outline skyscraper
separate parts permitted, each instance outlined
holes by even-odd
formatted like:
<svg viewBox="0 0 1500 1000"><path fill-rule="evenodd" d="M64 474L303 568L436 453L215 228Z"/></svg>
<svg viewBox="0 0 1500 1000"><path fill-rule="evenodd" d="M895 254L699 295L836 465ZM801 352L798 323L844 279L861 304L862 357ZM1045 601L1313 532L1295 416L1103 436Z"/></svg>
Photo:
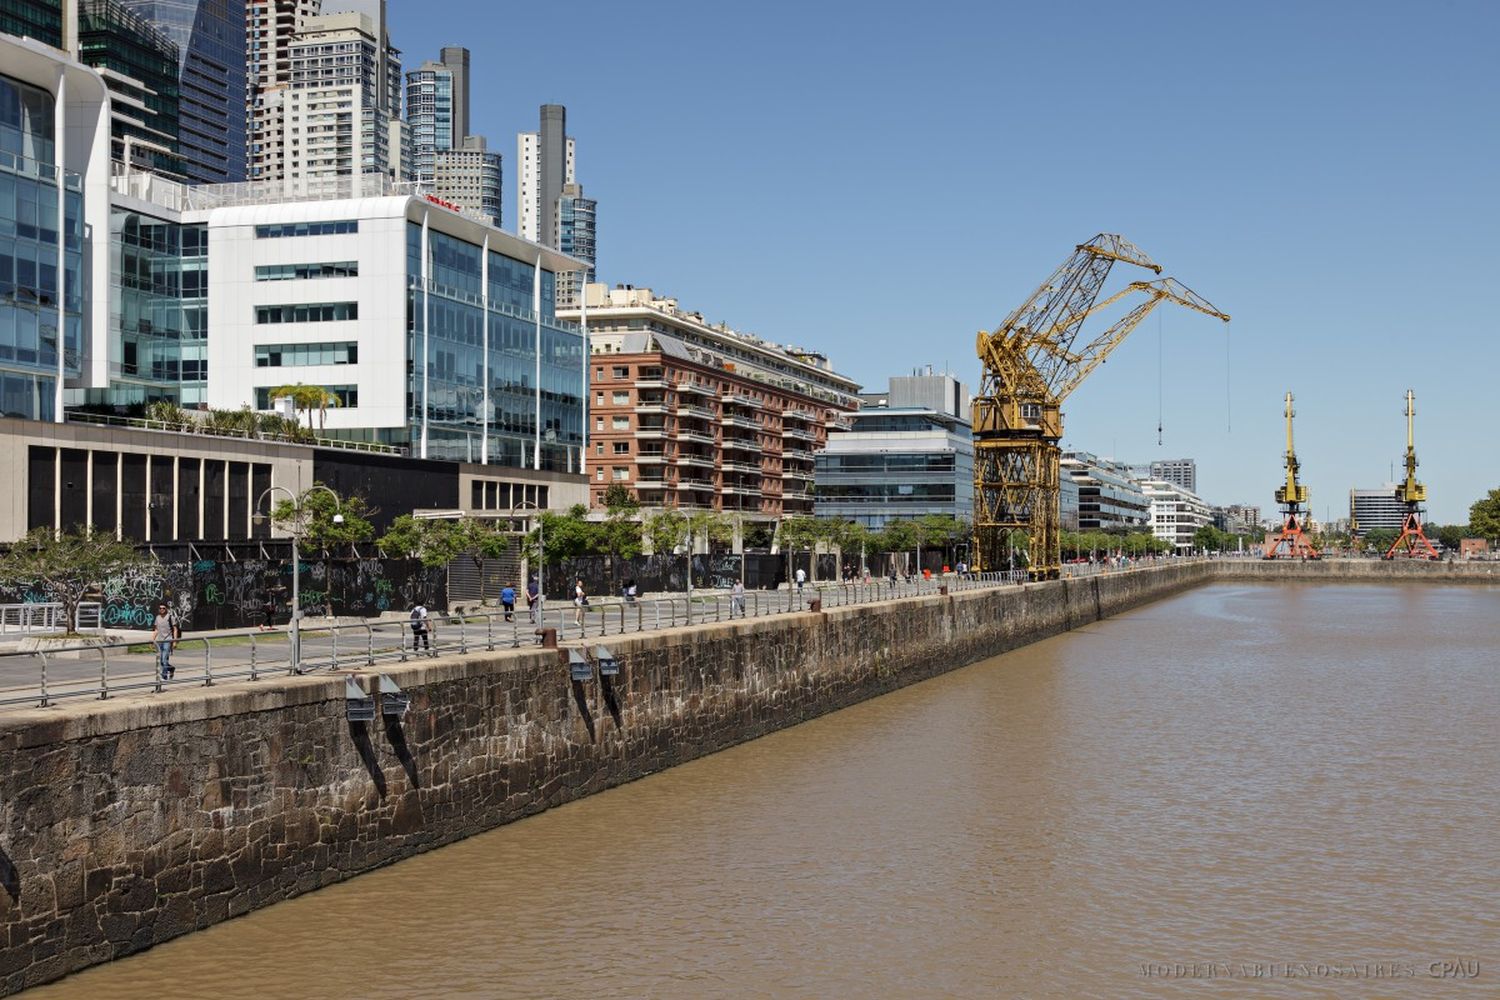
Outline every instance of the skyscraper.
<svg viewBox="0 0 1500 1000"><path fill-rule="evenodd" d="M64 36L64 0L3 0L0 4L0 32L21 37L28 37L56 48L65 48L68 44Z"/></svg>
<svg viewBox="0 0 1500 1000"><path fill-rule="evenodd" d="M540 132L518 133L516 169L518 177L517 233L524 238L548 246L557 247L558 204L564 185L575 183L575 142L566 135L566 111L561 105L542 105Z"/></svg>
<svg viewBox="0 0 1500 1000"><path fill-rule="evenodd" d="M185 177L186 167L179 155L179 50L171 38L117 0L79 0L77 40L79 61L102 72L111 95L111 157L115 160L148 168L175 177Z"/></svg>
<svg viewBox="0 0 1500 1000"><path fill-rule="evenodd" d="M584 198L582 185L566 183L558 202L559 241L557 247L560 251L588 264L587 272L563 272L558 275L557 296L557 308L576 308L581 300L584 285L594 281L596 256L595 240L597 203L593 200Z"/></svg>
<svg viewBox="0 0 1500 1000"><path fill-rule="evenodd" d="M245 57L247 73L245 100L246 130L246 177L250 180L281 179L284 171L283 120L285 93L291 82L290 45L307 21L320 13L321 0L249 0L246 8Z"/></svg>
<svg viewBox="0 0 1500 1000"><path fill-rule="evenodd" d="M443 47L441 62L428 61L407 74L407 120L411 134L413 179L429 186L433 182L435 154L440 151L459 149L468 133L468 107L469 51L461 47Z"/></svg>
<svg viewBox="0 0 1500 1000"><path fill-rule="evenodd" d="M285 92L282 128L284 155L283 179L289 190L314 193L336 191L339 177L358 178L366 174L405 173L402 162L404 127L401 117L401 78L399 52L389 45L382 4L379 18L356 12L333 13L310 18L289 44L290 84Z"/></svg>
<svg viewBox="0 0 1500 1000"><path fill-rule="evenodd" d="M432 192L435 196L471 211L488 217L493 225L500 227L502 211L502 159L500 154L487 151L485 138L478 136L466 136L458 148L438 151L434 154ZM563 274L559 274L558 280L563 281Z"/></svg>
<svg viewBox="0 0 1500 1000"><path fill-rule="evenodd" d="M246 66L245 51L247 0L120 0L121 4L171 39L177 46L179 147L187 180L197 183L217 183L243 180L245 176L246 138Z"/></svg>

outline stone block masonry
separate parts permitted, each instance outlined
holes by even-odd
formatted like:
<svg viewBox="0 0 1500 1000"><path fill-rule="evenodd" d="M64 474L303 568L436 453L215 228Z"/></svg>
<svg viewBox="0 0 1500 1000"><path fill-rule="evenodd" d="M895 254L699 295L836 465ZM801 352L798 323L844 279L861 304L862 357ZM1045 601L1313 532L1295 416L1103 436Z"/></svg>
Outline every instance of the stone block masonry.
<svg viewBox="0 0 1500 1000"><path fill-rule="evenodd" d="M1138 572L718 624L605 640L622 667L607 693L598 677L575 688L557 650L515 650L380 667L413 699L406 718L348 723L342 675L295 678L255 686L185 691L0 715L0 993L10 993L465 837L1213 579L1215 566L1196 563Z"/></svg>

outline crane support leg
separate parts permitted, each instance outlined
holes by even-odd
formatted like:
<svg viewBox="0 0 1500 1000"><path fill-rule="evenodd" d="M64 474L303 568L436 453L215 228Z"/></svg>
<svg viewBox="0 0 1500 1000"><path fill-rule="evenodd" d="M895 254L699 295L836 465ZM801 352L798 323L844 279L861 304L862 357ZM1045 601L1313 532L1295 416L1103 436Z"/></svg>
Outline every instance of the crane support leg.
<svg viewBox="0 0 1500 1000"><path fill-rule="evenodd" d="M974 570L987 572L1021 568L1014 565L1017 541L1025 539L1026 567L1033 580L1055 579L1060 575L1059 488L1060 450L1055 442L1033 436L1016 438L984 435L975 440L975 535Z"/></svg>
<svg viewBox="0 0 1500 1000"><path fill-rule="evenodd" d="M1282 528L1276 534L1267 536L1263 555L1265 559L1291 558L1300 559L1320 559L1318 551L1313 547L1302 526L1301 515L1295 511L1287 512Z"/></svg>
<svg viewBox="0 0 1500 1000"><path fill-rule="evenodd" d="M1384 559L1392 559L1399 555L1403 555L1409 558L1423 558L1436 561L1440 558L1439 553L1423 531L1420 513L1410 510L1405 517L1401 533L1384 555Z"/></svg>

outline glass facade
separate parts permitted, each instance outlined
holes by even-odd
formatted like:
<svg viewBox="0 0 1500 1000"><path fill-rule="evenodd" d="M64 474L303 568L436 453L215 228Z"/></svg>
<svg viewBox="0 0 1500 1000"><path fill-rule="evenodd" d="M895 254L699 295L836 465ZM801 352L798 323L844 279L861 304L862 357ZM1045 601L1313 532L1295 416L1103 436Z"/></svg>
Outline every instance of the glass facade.
<svg viewBox="0 0 1500 1000"><path fill-rule="evenodd" d="M179 147L187 180L196 183L222 183L245 179L246 119L245 0L120 0L123 6L142 17L174 42L179 50L176 71L179 99Z"/></svg>
<svg viewBox="0 0 1500 1000"><path fill-rule="evenodd" d="M110 386L106 401L117 408L164 399L191 407L205 402L206 380L208 266L207 228L204 224L184 225L116 208L111 213L111 286L115 290L110 303Z"/></svg>
<svg viewBox="0 0 1500 1000"><path fill-rule="evenodd" d="M116 0L82 0L79 5L78 40L80 61L102 71L111 94L111 157L122 162L126 160L126 138L134 140L129 161L174 177L185 177L185 165L179 154L179 116L178 47L170 38Z"/></svg>
<svg viewBox="0 0 1500 1000"><path fill-rule="evenodd" d="M540 383L537 377L537 317L533 309L534 266L492 251L489 263L488 314L484 302L482 248L436 231L428 231L429 281L423 293L422 225L409 223L407 247L409 356L411 372L408 407L412 443L420 443L424 422L423 399L425 374L427 449L428 457L470 461L480 461L488 422L488 458L492 464L530 468L537 435L538 388L540 392L540 462L543 469L575 472L581 468L583 385L583 345L579 329L556 319L553 306L555 275L542 270ZM488 412L485 406L486 367L489 381Z"/></svg>
<svg viewBox="0 0 1500 1000"><path fill-rule="evenodd" d="M63 0L0 0L0 32L23 37L29 37L57 48L62 48L62 20Z"/></svg>
<svg viewBox="0 0 1500 1000"><path fill-rule="evenodd" d="M816 516L851 520L878 529L891 520L944 514L965 521L972 519L973 459L971 439L967 424L948 415L928 410L896 410L868 410L851 415L851 434L830 434L827 450L815 454Z"/></svg>
<svg viewBox="0 0 1500 1000"><path fill-rule="evenodd" d="M0 414L47 420L54 416L59 340L59 305L62 298L65 372L78 375L82 328L82 180L75 174L63 172L63 206L59 206L54 140L55 99L44 91L0 75ZM61 282L59 271L59 242L64 246Z"/></svg>

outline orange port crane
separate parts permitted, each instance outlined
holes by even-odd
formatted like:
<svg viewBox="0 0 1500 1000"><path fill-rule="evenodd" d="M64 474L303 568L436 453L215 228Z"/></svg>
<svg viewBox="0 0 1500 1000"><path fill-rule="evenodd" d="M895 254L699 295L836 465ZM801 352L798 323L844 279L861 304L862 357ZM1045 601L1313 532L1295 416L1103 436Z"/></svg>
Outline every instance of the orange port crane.
<svg viewBox="0 0 1500 1000"><path fill-rule="evenodd" d="M1051 580L1060 574L1059 480L1062 401L1159 305L1168 301L1228 322L1230 317L1172 278L1135 282L1102 301L1097 301L1112 266L1119 261L1161 274L1163 268L1121 235L1100 234L1082 245L993 332L979 331L976 350L982 367L980 390L971 403L975 462L973 568L977 571L1007 570L1018 542L1025 547L1030 578ZM1138 294L1146 297L1110 327L1090 340L1079 336L1086 319L1126 297Z"/></svg>
<svg viewBox="0 0 1500 1000"><path fill-rule="evenodd" d="M1304 511L1308 501L1308 488L1299 482L1298 475L1300 466L1295 454L1293 442L1293 395L1289 391L1285 397L1286 441L1285 463L1286 482L1276 490L1275 497L1282 510L1283 524L1277 533L1267 536L1263 556L1267 559L1286 558L1319 559L1319 553L1305 533L1306 522L1309 516Z"/></svg>
<svg viewBox="0 0 1500 1000"><path fill-rule="evenodd" d="M1385 560L1399 555L1415 558L1440 559L1439 553L1423 531L1421 506L1427 499L1426 486L1416 480L1417 459L1414 448L1414 392L1409 389L1406 395L1407 441L1404 482L1397 487L1396 498L1405 508L1402 531L1384 555Z"/></svg>

